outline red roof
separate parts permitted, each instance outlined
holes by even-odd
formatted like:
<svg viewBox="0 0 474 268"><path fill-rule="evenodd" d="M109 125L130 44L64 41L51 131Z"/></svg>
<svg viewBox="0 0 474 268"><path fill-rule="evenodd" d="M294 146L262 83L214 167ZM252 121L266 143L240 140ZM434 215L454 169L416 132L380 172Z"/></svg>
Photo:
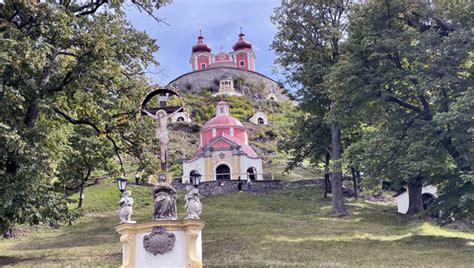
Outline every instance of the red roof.
<svg viewBox="0 0 474 268"><path fill-rule="evenodd" d="M208 144L206 144L199 148L195 154L193 155L192 159L187 161L188 162L193 161L197 158L203 154L205 146L209 146L213 147L213 146L217 141L222 140L227 141L229 145L229 147L233 145L237 145L241 148L238 149L249 157L253 158L257 158L258 157L254 150L247 144L245 142L238 139L226 133L222 133L222 134L215 137L210 140Z"/></svg>
<svg viewBox="0 0 474 268"><path fill-rule="evenodd" d="M198 38L198 43L192 47L192 53L202 51L211 52L211 48L204 42L204 38L201 34Z"/></svg>
<svg viewBox="0 0 474 268"><path fill-rule="evenodd" d="M209 128L222 127L238 127L242 128L244 127L240 121L233 117L228 115L219 115L215 117L206 122L204 126L203 125L203 129Z"/></svg>
<svg viewBox="0 0 474 268"><path fill-rule="evenodd" d="M221 136L226 139L227 139L240 146L241 146L240 150L244 152L247 156L255 158L257 157L257 155L253 149L247 144L239 139L233 136L226 133L222 133ZM211 144L212 144L215 138L208 143Z"/></svg>
<svg viewBox="0 0 474 268"><path fill-rule="evenodd" d="M232 47L234 51L239 49L246 48L251 49L252 47L251 43L248 42L244 40L245 34L241 33L239 35L239 40L235 43L233 47Z"/></svg>

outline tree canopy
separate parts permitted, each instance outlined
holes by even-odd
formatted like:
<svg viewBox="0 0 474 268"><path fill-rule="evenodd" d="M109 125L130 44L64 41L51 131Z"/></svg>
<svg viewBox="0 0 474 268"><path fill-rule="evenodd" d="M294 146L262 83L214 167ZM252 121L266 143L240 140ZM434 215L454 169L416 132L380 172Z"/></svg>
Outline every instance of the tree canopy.
<svg viewBox="0 0 474 268"><path fill-rule="evenodd" d="M429 4L425 1L390 0L386 1L370 1L357 7L351 17L346 52L331 74L331 98L334 103L333 115L348 125L356 121L366 126L365 136L357 146L358 155L354 154L365 167L380 176L394 181L401 180L408 183L419 180L422 185L438 179L437 184L441 191L438 203L446 211L472 217L472 205L462 206L472 201L472 171L473 151L472 141L473 113L472 109L473 61L472 5L460 2L448 4L442 1ZM383 161L375 170L373 163Z"/></svg>
<svg viewBox="0 0 474 268"><path fill-rule="evenodd" d="M69 1L50 1L38 3L7 1L1 6L2 23L0 37L0 71L2 79L0 87L0 202L0 232L16 224L58 221L72 219L66 205L64 184L78 168L73 159L80 156L88 146L83 147L88 138L87 144L102 143L92 149L99 150L90 161L103 162L98 160L114 155L120 166L122 162L122 153L129 153L137 157L143 157L139 140L132 138L146 134L139 131L136 118L141 97L149 90L150 82L144 77L144 69L151 64L158 64L153 57L158 48L156 42L145 33L136 30L126 20L122 1L98 1L85 2ZM154 10L168 1L132 1L133 5L152 15ZM104 165L101 169L123 173L123 167ZM126 148L135 145L135 152Z"/></svg>

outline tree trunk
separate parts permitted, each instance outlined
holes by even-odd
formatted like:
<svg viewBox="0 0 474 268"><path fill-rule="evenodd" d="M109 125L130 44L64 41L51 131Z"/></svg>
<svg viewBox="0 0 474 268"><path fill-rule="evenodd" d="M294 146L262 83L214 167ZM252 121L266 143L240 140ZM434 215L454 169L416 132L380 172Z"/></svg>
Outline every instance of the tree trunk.
<svg viewBox="0 0 474 268"><path fill-rule="evenodd" d="M345 206L344 201L342 186L342 165L341 161L342 149L342 145L340 135L340 129L333 122L330 126L331 134L332 150L332 154L333 166L331 182L332 186L332 205L331 214L335 216L339 216L346 215L347 211Z"/></svg>
<svg viewBox="0 0 474 268"><path fill-rule="evenodd" d="M412 181L408 182L407 187L408 185L409 206L407 213L407 215L414 215L418 213L423 211L422 192L422 186L421 179L418 177L414 182Z"/></svg>
<svg viewBox="0 0 474 268"><path fill-rule="evenodd" d="M351 167L352 177L353 181L354 197L356 200L358 197L358 185L357 174L356 170L352 165Z"/></svg>
<svg viewBox="0 0 474 268"><path fill-rule="evenodd" d="M89 167L88 170L86 174L83 178L82 182L80 186L79 200L78 204L78 208L81 208L83 204L84 194L83 196L85 184L88 180L92 171L91 167L90 169Z"/></svg>
<svg viewBox="0 0 474 268"><path fill-rule="evenodd" d="M77 208L82 208L83 204L83 201L84 197L83 199L84 187L85 183L83 180L80 186L79 199Z"/></svg>
<svg viewBox="0 0 474 268"><path fill-rule="evenodd" d="M36 104L32 104L28 107L24 121L26 127L30 129L35 127L36 121L37 120L39 111L38 112L38 107Z"/></svg>
<svg viewBox="0 0 474 268"><path fill-rule="evenodd" d="M329 171L330 155L331 154L327 153L325 155L325 166L324 183L325 190L324 194L324 198L327 198L327 194L331 192L330 185L330 176Z"/></svg>

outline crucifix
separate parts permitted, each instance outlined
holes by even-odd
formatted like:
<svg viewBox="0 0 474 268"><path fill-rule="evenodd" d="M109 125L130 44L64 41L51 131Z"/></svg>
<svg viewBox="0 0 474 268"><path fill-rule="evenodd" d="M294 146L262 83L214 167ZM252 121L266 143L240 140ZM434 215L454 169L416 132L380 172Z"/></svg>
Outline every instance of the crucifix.
<svg viewBox="0 0 474 268"><path fill-rule="evenodd" d="M177 91L171 87L166 88L160 88L148 93L144 100L142 101L141 110L141 114L149 116L156 120L156 137L159 142L160 146L160 158L162 174L163 172L166 175L167 166L168 148L169 139L167 125L168 127L168 120L172 117L177 113L183 110L183 106L168 106L167 101L171 95L176 96L182 100ZM159 105L157 108L147 107L148 102L155 96L158 95Z"/></svg>

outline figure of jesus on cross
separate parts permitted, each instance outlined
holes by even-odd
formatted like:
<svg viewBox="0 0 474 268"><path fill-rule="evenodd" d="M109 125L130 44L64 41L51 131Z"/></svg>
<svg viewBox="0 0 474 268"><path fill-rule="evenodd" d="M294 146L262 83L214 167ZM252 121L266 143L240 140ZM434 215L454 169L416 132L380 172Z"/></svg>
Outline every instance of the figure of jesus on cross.
<svg viewBox="0 0 474 268"><path fill-rule="evenodd" d="M160 144L160 156L162 172L166 174L167 162L168 151L168 147L169 139L167 126L168 124L168 119L170 118L181 110L180 108L168 115L166 111L162 109L158 109L154 115L145 109L141 110L148 115L156 120L156 137Z"/></svg>

